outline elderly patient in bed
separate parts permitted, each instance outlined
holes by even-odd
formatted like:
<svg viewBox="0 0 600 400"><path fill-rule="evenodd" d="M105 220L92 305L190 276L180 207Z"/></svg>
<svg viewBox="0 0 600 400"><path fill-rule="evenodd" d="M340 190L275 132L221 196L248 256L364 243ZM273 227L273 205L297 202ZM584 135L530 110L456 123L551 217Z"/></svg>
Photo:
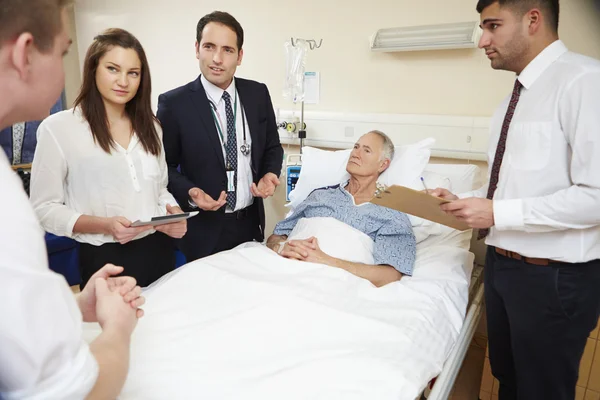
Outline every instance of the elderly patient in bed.
<svg viewBox="0 0 600 400"><path fill-rule="evenodd" d="M401 212L370 203L376 192L378 178L389 166L394 154L394 146L389 137L380 131L371 131L361 137L355 145L348 161L346 169L350 176L349 181L335 186L315 190L304 200L290 216L277 224L272 235L267 239L267 246L286 258L322 264L344 269L355 275L368 280L378 287L400 279L404 275L411 275L416 255L416 241L408 216ZM335 257L322 251L318 238L310 237L299 240L288 240L288 236L301 224L307 220L324 217L331 217L347 225L348 230L357 230L369 237L372 242L372 262L368 263L351 261L343 257ZM348 243L348 253L352 251L353 244Z"/></svg>

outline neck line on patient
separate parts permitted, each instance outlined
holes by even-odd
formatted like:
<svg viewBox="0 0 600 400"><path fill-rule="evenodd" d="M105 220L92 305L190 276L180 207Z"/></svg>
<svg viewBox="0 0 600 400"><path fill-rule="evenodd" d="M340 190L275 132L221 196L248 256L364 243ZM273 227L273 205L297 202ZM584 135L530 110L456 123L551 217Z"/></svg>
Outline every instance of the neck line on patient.
<svg viewBox="0 0 600 400"><path fill-rule="evenodd" d="M355 177L351 176L350 179L345 187L346 191L354 198L356 204L366 203L371 200L374 196L377 187L376 185L377 179L372 177Z"/></svg>

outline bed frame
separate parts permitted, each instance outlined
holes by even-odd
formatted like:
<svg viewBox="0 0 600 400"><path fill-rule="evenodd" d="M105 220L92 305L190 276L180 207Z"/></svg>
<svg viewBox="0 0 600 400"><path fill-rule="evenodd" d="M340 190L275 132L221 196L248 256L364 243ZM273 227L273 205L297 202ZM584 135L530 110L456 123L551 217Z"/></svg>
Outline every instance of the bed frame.
<svg viewBox="0 0 600 400"><path fill-rule="evenodd" d="M463 363L468 349L481 318L484 308L483 296L484 292L484 288L482 276L482 268L476 266L474 270L474 274L472 278L473 291L470 293L475 293L469 305L465 319L458 338L441 372L435 381L431 390L426 390L421 397L421 399L432 400L447 400L454 387L458 374Z"/></svg>

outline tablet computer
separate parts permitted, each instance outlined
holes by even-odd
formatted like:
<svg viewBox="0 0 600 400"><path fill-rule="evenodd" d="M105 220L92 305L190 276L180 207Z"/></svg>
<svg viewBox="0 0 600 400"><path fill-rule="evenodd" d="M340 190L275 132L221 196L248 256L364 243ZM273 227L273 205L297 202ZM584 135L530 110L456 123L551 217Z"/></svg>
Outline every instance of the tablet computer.
<svg viewBox="0 0 600 400"><path fill-rule="evenodd" d="M147 226L149 225L154 226L172 223L178 222L195 216L200 212L195 211L193 212L187 212L178 214L174 214L163 216L153 217L149 220L138 220L132 223L131 227Z"/></svg>

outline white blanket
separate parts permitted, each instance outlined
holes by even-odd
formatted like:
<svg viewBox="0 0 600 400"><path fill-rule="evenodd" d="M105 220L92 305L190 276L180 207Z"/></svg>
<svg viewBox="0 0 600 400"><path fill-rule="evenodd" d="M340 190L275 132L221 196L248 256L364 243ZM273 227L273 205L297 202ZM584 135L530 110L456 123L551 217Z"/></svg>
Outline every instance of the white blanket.
<svg viewBox="0 0 600 400"><path fill-rule="evenodd" d="M454 247L440 246L419 249L414 275L377 289L369 282L337 268L285 259L260 244L245 244L233 250L190 263L166 276L146 290L146 316L141 319L133 336L129 376L120 398L127 399L333 399L415 399L431 379L439 374L461 328L466 308L473 256L465 250ZM90 341L97 333L97 326L87 325Z"/></svg>

